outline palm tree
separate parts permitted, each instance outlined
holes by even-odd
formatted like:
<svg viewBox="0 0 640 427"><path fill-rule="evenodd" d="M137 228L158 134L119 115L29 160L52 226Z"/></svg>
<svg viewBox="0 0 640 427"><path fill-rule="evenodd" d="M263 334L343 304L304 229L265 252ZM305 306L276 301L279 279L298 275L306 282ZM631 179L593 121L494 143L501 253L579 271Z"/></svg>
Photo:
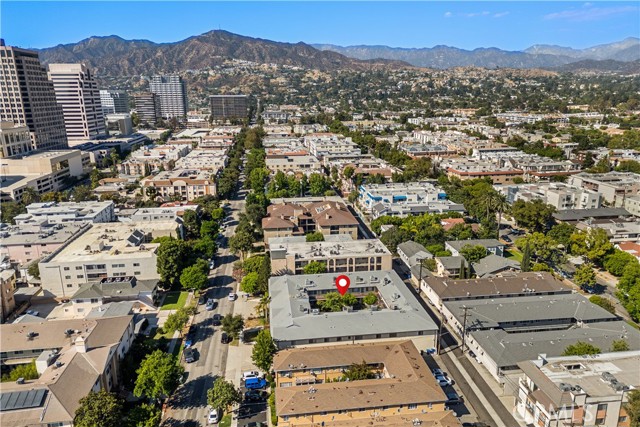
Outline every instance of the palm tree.
<svg viewBox="0 0 640 427"><path fill-rule="evenodd" d="M498 212L497 235L498 240L500 236L500 229L502 214L509 209L510 205L504 195L499 193L495 193L495 199L494 197L493 208Z"/></svg>
<svg viewBox="0 0 640 427"><path fill-rule="evenodd" d="M265 321L268 321L270 298L269 294L265 292L262 296L259 302L256 307L256 311L257 313L260 317L264 317Z"/></svg>

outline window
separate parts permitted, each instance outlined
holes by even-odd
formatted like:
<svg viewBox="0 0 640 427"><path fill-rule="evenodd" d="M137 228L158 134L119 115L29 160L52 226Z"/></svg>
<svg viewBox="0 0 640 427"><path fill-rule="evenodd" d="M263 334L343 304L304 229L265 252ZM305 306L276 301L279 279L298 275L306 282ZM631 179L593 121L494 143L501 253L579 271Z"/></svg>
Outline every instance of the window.
<svg viewBox="0 0 640 427"><path fill-rule="evenodd" d="M64 271L68 271L71 269L68 267L64 267L63 269Z"/></svg>
<svg viewBox="0 0 640 427"><path fill-rule="evenodd" d="M84 277L84 275L77 275L78 280L79 279L83 279Z"/></svg>
<svg viewBox="0 0 640 427"><path fill-rule="evenodd" d="M96 298L92 298L91 301L91 303L97 303L100 301Z"/></svg>
<svg viewBox="0 0 640 427"><path fill-rule="evenodd" d="M67 289L68 288L71 288L72 286L72 284L66 284Z"/></svg>
<svg viewBox="0 0 640 427"><path fill-rule="evenodd" d="M72 278L70 277L72 276L68 275L64 277L66 278L65 279L69 280Z"/></svg>
<svg viewBox="0 0 640 427"><path fill-rule="evenodd" d="M607 409L607 404L598 404L597 409L597 411L606 411Z"/></svg>
<svg viewBox="0 0 640 427"><path fill-rule="evenodd" d="M596 418L595 423L596 425L600 425L604 424L605 420L605 418Z"/></svg>
<svg viewBox="0 0 640 427"><path fill-rule="evenodd" d="M76 266L75 269L78 270L82 270L82 266Z"/></svg>
<svg viewBox="0 0 640 427"><path fill-rule="evenodd" d="M620 416L618 419L618 423L622 423L627 421L628 417L626 416Z"/></svg>
<svg viewBox="0 0 640 427"><path fill-rule="evenodd" d="M141 275L141 272L139 271L135 271L134 274L136 276Z"/></svg>
<svg viewBox="0 0 640 427"><path fill-rule="evenodd" d="M408 407L408 409L417 409L417 404L409 404Z"/></svg>
<svg viewBox="0 0 640 427"><path fill-rule="evenodd" d="M135 267L139 267L141 265L138 263L133 263L134 268Z"/></svg>

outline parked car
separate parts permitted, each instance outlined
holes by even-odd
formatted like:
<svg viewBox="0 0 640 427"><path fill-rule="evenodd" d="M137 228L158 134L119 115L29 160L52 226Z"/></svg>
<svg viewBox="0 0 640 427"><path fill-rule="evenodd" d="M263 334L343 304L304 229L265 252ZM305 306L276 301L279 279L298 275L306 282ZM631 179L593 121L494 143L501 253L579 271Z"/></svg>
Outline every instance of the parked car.
<svg viewBox="0 0 640 427"><path fill-rule="evenodd" d="M195 351L191 348L186 348L183 353L184 358L186 363L191 363L195 361Z"/></svg>
<svg viewBox="0 0 640 427"><path fill-rule="evenodd" d="M453 384L453 380L452 380L446 376L442 375L437 375L436 377L436 381L442 386L452 385Z"/></svg>
<svg viewBox="0 0 640 427"><path fill-rule="evenodd" d="M502 240L508 243L511 243L512 241L512 239L507 235L503 235L502 238Z"/></svg>
<svg viewBox="0 0 640 427"><path fill-rule="evenodd" d="M472 351L469 351L469 356L474 359L477 363L481 364L482 363L478 356Z"/></svg>
<svg viewBox="0 0 640 427"><path fill-rule="evenodd" d="M211 311L214 310L217 304L215 300L211 299L208 299L205 307L207 311Z"/></svg>
<svg viewBox="0 0 640 427"><path fill-rule="evenodd" d="M36 310L28 310L27 309L26 314L34 316L39 316L40 313Z"/></svg>
<svg viewBox="0 0 640 427"><path fill-rule="evenodd" d="M219 422L219 417L218 410L216 409L212 409L209 413L207 419L208 417L208 424L215 424Z"/></svg>
<svg viewBox="0 0 640 427"><path fill-rule="evenodd" d="M446 393L447 398L446 405L453 405L461 403L462 401L459 395L458 395L455 391Z"/></svg>
<svg viewBox="0 0 640 427"><path fill-rule="evenodd" d="M263 374L257 371L246 371L242 373L242 381L246 381L247 379L254 378L263 378Z"/></svg>
<svg viewBox="0 0 640 427"><path fill-rule="evenodd" d="M432 355L435 354L437 350L434 348L428 348L426 351L427 356L428 355Z"/></svg>
<svg viewBox="0 0 640 427"><path fill-rule="evenodd" d="M249 390L245 392L244 396L244 400L246 401L253 402L257 402L265 400L266 396L266 392L257 390Z"/></svg>
<svg viewBox="0 0 640 427"><path fill-rule="evenodd" d="M209 269L211 270L215 269L215 261L213 260L211 260L209 264Z"/></svg>
<svg viewBox="0 0 640 427"><path fill-rule="evenodd" d="M257 421L252 421L245 425L245 427L265 427L268 425L263 422Z"/></svg>
<svg viewBox="0 0 640 427"><path fill-rule="evenodd" d="M206 303L207 299L205 294L204 294L200 296L198 300L198 305L202 305Z"/></svg>
<svg viewBox="0 0 640 427"><path fill-rule="evenodd" d="M215 326L219 326L221 325L221 321L223 316L220 314L217 313L213 315L212 320L212 325Z"/></svg>
<svg viewBox="0 0 640 427"><path fill-rule="evenodd" d="M237 294L235 293L230 293L228 296L228 300L231 301L235 301L237 298Z"/></svg>
<svg viewBox="0 0 640 427"><path fill-rule="evenodd" d="M231 342L232 340L230 336L225 332L222 332L221 337L221 343L223 344L227 344Z"/></svg>
<svg viewBox="0 0 640 427"><path fill-rule="evenodd" d="M434 376L445 375L447 374L441 370L442 369L436 368L431 370Z"/></svg>
<svg viewBox="0 0 640 427"><path fill-rule="evenodd" d="M265 379L259 378L249 378L245 383L245 387L249 390L258 390L266 387L267 383Z"/></svg>

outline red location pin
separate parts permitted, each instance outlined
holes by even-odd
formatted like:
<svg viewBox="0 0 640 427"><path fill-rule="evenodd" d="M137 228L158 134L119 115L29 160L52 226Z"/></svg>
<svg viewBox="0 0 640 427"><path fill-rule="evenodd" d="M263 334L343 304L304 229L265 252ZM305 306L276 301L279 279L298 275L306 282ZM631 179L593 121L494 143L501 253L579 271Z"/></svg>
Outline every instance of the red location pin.
<svg viewBox="0 0 640 427"><path fill-rule="evenodd" d="M348 276L344 275L339 275L336 279L335 283L339 293L343 296L348 291L350 284L350 280Z"/></svg>

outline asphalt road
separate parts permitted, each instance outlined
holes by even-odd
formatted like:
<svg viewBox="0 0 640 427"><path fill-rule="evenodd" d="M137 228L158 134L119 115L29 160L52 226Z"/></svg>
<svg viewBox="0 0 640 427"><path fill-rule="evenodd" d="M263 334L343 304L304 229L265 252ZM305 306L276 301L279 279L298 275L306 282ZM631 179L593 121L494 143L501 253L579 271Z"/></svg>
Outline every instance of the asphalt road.
<svg viewBox="0 0 640 427"><path fill-rule="evenodd" d="M183 362L186 378L185 382L174 394L168 403L163 426L203 426L207 424L207 392L217 377L225 375L229 345L220 343L220 326L212 326L212 317L214 313L225 315L233 312L233 302L228 300L228 294L237 291L237 284L232 277L233 262L238 258L229 251L227 243L229 237L233 235L239 216L240 212L244 211L244 195L241 191L230 201L230 208L228 212L232 219L223 234L222 243L219 248L216 260L216 267L210 274L210 286L207 292L207 297L216 299L218 304L214 311L206 311L203 305L199 305L193 324L198 326L196 337L193 347L196 352L196 361L189 364Z"/></svg>

